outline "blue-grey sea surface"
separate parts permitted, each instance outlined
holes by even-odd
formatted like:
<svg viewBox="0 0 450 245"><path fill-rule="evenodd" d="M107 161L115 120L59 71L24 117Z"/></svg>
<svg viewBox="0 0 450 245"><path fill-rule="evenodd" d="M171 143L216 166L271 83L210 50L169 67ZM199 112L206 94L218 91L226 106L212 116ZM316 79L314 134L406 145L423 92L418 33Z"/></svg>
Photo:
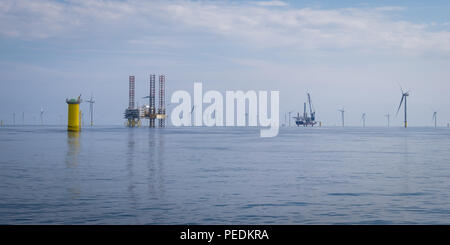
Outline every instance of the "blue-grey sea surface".
<svg viewBox="0 0 450 245"><path fill-rule="evenodd" d="M85 128L79 133L70 133L62 126L18 126L0 128L0 224L450 224L450 128L359 128L355 127L281 128L279 136L272 138L259 138L259 128L238 127L220 128L167 128L163 129L127 128L118 126Z"/></svg>

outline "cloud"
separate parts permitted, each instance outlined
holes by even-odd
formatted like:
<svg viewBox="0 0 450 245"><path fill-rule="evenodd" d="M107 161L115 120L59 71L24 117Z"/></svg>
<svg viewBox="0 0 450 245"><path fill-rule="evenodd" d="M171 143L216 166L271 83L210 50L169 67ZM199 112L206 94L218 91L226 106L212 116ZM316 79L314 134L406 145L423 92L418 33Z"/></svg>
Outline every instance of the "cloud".
<svg viewBox="0 0 450 245"><path fill-rule="evenodd" d="M380 11L401 11L405 10L405 8L400 6L386 6L382 7L376 7L375 10Z"/></svg>
<svg viewBox="0 0 450 245"><path fill-rule="evenodd" d="M431 31L432 24L419 24L406 21L393 20L389 15L390 11L405 10L401 7L356 8L320 9L287 7L283 8L267 8L267 6L288 6L282 1L270 1L243 3L229 2L212 2L172 1L168 2L152 1L72 1L62 2L51 0L33 1L15 0L0 2L0 35L4 37L24 39L74 38L78 39L101 38L130 38L129 43L156 42L155 30L162 28L172 33L171 37L181 39L189 32L218 36L227 40L256 48L286 48L294 51L309 50L333 50L340 49L361 52L397 53L409 55L418 55L431 52L443 54L450 52L450 31ZM160 44L165 43L161 36Z"/></svg>
<svg viewBox="0 0 450 245"><path fill-rule="evenodd" d="M435 32L428 30L426 25L402 21L394 21L378 9L358 9L354 8L327 10L306 8L300 9L291 8L287 9L269 9L251 6L238 6L234 5L220 6L220 12L218 6L212 5L185 2L170 6L166 9L170 17L186 25L199 28L232 39L241 40L260 47L285 47L303 49L341 49L380 50L400 52L415 54L428 51L450 52L450 33L445 31Z"/></svg>
<svg viewBox="0 0 450 245"><path fill-rule="evenodd" d="M282 1L259 1L255 3L256 5L263 6L278 6L276 7L284 6L288 6L288 4Z"/></svg>

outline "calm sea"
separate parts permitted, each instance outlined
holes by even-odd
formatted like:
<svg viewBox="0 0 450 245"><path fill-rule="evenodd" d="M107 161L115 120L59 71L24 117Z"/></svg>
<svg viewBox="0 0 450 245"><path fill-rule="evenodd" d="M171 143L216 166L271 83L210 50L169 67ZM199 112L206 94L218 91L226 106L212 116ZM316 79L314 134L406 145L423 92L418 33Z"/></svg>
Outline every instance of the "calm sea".
<svg viewBox="0 0 450 245"><path fill-rule="evenodd" d="M85 128L81 133L67 133L64 127L17 127L0 127L0 224L450 224L450 129L446 128L310 128L282 128L277 138L260 138L258 128L172 128L160 129L112 127Z"/></svg>

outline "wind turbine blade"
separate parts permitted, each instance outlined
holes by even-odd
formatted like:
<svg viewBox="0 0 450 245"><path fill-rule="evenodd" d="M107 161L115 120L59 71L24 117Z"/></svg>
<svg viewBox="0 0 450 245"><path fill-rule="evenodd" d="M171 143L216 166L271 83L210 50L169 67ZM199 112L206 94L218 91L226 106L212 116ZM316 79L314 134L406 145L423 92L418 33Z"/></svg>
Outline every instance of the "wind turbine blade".
<svg viewBox="0 0 450 245"><path fill-rule="evenodd" d="M400 88L402 92L403 95L404 92L402 87L399 82L398 85Z"/></svg>
<svg viewBox="0 0 450 245"><path fill-rule="evenodd" d="M398 115L400 109L403 102L404 96L403 94L402 97L402 98L397 111L396 115Z"/></svg>

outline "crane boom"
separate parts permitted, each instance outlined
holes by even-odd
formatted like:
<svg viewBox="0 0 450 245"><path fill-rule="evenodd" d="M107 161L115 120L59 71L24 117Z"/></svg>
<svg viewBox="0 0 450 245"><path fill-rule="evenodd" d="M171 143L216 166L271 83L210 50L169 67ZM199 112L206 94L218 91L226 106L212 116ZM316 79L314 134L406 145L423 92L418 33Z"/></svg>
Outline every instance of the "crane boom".
<svg viewBox="0 0 450 245"><path fill-rule="evenodd" d="M309 106L310 111L311 121L315 121L315 112L313 110L311 100L310 95L311 94L307 93Z"/></svg>

